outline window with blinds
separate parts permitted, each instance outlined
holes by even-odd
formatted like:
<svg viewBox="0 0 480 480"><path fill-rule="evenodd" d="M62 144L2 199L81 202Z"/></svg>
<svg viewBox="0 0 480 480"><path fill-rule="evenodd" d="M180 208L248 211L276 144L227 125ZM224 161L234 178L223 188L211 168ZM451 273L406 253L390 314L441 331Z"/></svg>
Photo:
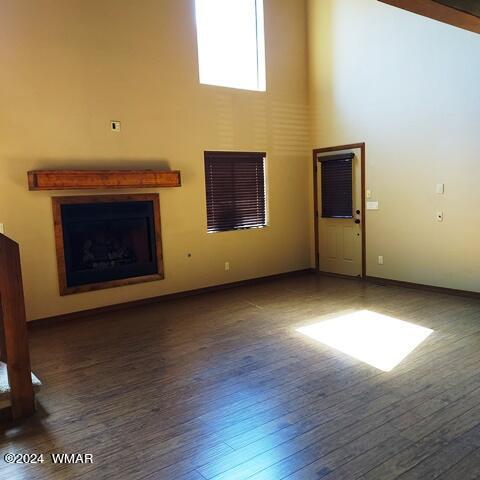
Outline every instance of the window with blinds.
<svg viewBox="0 0 480 480"><path fill-rule="evenodd" d="M266 226L265 153L209 152L205 152L205 171L207 214L207 232L216 232L252 228L258 228Z"/></svg>
<svg viewBox="0 0 480 480"><path fill-rule="evenodd" d="M353 218L353 196L352 192L353 184L353 162L354 154L347 154L334 155L317 158L321 164L321 178L322 218Z"/></svg>

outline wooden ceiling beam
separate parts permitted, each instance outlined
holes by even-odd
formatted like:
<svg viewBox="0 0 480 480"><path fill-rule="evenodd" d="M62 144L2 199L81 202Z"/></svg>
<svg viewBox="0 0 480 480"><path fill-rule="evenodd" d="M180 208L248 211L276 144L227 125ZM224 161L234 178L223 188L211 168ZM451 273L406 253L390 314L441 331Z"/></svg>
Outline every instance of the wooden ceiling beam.
<svg viewBox="0 0 480 480"><path fill-rule="evenodd" d="M461 3L467 5L463 10L446 5L446 3L454 4L454 2L442 2L431 0L378 0L384 3L448 24L480 34L480 18L472 13L466 13L468 8L468 2L464 1ZM472 9L478 8L472 4Z"/></svg>

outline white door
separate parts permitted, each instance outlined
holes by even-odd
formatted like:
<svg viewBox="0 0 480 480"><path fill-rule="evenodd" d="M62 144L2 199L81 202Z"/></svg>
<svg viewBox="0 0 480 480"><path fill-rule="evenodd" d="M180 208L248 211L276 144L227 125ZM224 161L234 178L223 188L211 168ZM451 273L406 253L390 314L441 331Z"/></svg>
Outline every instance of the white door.
<svg viewBox="0 0 480 480"><path fill-rule="evenodd" d="M361 224L363 212L361 210L361 161L359 156L352 151L343 151L330 154L319 154L317 159L318 211L318 234L319 270L323 272L352 276L362 276L362 231Z"/></svg>

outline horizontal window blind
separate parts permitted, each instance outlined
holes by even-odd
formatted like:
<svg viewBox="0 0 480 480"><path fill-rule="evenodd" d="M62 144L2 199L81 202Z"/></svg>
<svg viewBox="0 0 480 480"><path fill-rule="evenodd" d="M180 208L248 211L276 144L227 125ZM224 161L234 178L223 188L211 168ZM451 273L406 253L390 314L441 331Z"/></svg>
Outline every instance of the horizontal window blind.
<svg viewBox="0 0 480 480"><path fill-rule="evenodd" d="M353 154L343 154L317 158L321 163L322 208L322 217L327 218L353 218L353 195L352 193L353 181L352 177L353 173Z"/></svg>
<svg viewBox="0 0 480 480"><path fill-rule="evenodd" d="M265 165L265 153L205 152L205 169L207 216L207 226L208 232L216 232L266 226Z"/></svg>

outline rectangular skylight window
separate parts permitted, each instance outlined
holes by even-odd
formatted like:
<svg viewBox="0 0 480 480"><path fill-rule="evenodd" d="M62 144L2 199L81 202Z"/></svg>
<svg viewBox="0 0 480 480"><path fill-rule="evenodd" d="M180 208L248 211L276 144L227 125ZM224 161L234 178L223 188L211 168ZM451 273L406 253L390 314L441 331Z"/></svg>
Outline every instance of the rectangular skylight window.
<svg viewBox="0 0 480 480"><path fill-rule="evenodd" d="M195 0L199 65L199 73L200 83L204 84L249 90L260 91L266 90L263 0Z"/></svg>

